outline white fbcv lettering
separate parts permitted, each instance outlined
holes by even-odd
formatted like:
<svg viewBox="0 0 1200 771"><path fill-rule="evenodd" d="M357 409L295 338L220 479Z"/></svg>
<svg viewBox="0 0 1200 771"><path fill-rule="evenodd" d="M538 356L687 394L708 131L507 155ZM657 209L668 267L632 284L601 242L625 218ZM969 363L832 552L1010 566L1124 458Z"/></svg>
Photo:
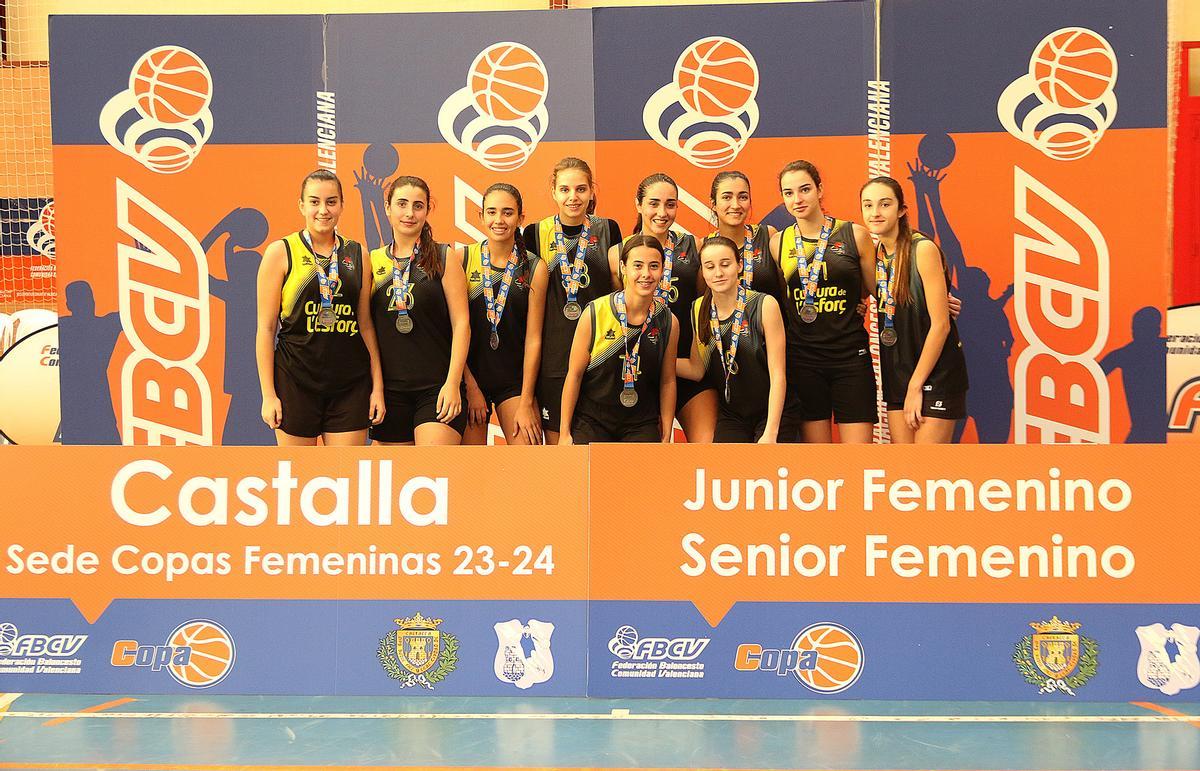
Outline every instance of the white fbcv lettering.
<svg viewBox="0 0 1200 771"><path fill-rule="evenodd" d="M117 227L136 243L118 243L118 292L120 317L124 334L134 350L121 366L121 411L124 444L213 444L213 399L209 383L199 364L209 347L210 322L207 257L197 240L180 222L122 180L116 179Z"/></svg>
<svg viewBox="0 0 1200 771"><path fill-rule="evenodd" d="M1096 359L1107 343L1110 307L1109 249L1099 228L1082 212L1020 167L1014 168L1014 209L1016 220L1033 231L1036 237L1016 233L1014 240L1015 308L1018 327L1028 344L1017 359L1014 374L1015 439L1019 443L1038 442L1107 443L1110 435L1109 392L1105 376ZM1033 211L1057 213L1056 224L1078 228L1089 248L1084 252Z"/></svg>

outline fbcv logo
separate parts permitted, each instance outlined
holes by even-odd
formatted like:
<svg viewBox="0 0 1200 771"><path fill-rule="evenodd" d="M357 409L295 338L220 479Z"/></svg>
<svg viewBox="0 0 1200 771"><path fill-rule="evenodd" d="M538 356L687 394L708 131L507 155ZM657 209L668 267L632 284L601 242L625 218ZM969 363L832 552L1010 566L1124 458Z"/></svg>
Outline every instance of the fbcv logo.
<svg viewBox="0 0 1200 771"><path fill-rule="evenodd" d="M178 626L162 644L144 644L135 640L118 640L114 644L110 663L116 667L144 667L156 671L165 669L178 683L191 688L208 688L222 681L234 667L236 649L232 636L220 625L207 619L193 619Z"/></svg>
<svg viewBox="0 0 1200 771"><path fill-rule="evenodd" d="M627 625L619 628L608 644L610 652L622 660L633 661L692 661L699 657L709 643L709 638L693 638L689 637L671 638L651 637L641 638L634 627Z"/></svg>
<svg viewBox="0 0 1200 771"><path fill-rule="evenodd" d="M68 657L77 653L87 639L88 635L60 634L51 635L37 634L20 634L16 626L8 622L0 624L0 656L31 656Z"/></svg>

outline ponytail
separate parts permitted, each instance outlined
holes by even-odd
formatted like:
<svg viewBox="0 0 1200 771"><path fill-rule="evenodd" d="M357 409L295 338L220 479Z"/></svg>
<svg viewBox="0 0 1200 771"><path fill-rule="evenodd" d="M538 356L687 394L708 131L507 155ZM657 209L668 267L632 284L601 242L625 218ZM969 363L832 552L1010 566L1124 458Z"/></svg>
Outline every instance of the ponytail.
<svg viewBox="0 0 1200 771"><path fill-rule="evenodd" d="M418 242L418 266L432 279L440 279L444 272L444 266L440 248L433 236L431 226L426 222L423 227Z"/></svg>
<svg viewBox="0 0 1200 771"><path fill-rule="evenodd" d="M518 227L515 233L514 239L519 269L527 260L527 252L522 229Z"/></svg>

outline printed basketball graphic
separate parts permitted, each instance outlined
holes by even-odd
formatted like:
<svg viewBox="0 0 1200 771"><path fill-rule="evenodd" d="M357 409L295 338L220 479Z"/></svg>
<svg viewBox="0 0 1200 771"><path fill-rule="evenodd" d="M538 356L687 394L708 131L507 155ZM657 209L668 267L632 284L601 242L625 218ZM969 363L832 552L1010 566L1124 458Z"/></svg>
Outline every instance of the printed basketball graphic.
<svg viewBox="0 0 1200 771"><path fill-rule="evenodd" d="M54 200L50 200L42 209L39 216L39 222L43 231L50 235L51 237L55 236Z"/></svg>
<svg viewBox="0 0 1200 771"><path fill-rule="evenodd" d="M491 171L510 172L520 168L528 161L547 130L549 116L545 103L549 89L548 73L538 53L522 44L509 41L489 45L476 56L467 72L466 85L448 96L438 110L438 130L448 144Z"/></svg>
<svg viewBox="0 0 1200 771"><path fill-rule="evenodd" d="M185 169L192 163L193 155L187 147L183 146L173 138L156 138L149 141L143 145L141 154L143 161L151 170L163 173L174 173Z"/></svg>
<svg viewBox="0 0 1200 771"><path fill-rule="evenodd" d="M131 72L129 86L135 97L137 109L143 115L166 124L186 123L196 120L209 105L212 97L212 80L206 65L192 52L176 46L161 46L144 53Z"/></svg>
<svg viewBox="0 0 1200 771"><path fill-rule="evenodd" d="M755 97L758 87L758 73L754 60L746 49L737 41L723 37L710 37L695 42L684 51L675 65L674 80L686 108L695 113L712 118L726 117L742 111Z"/></svg>
<svg viewBox="0 0 1200 771"><path fill-rule="evenodd" d="M811 669L799 669L793 673L804 686L819 693L837 693L850 687L860 677L864 663L864 654L861 644L854 634L840 624L822 622L810 626L798 633L791 647L803 653L811 651L816 653L816 665Z"/></svg>
<svg viewBox="0 0 1200 771"><path fill-rule="evenodd" d="M548 78L545 65L534 51L518 43L505 42L493 45L481 51L472 64L468 76L468 84L475 102L482 113L501 121L521 120L533 115L546 99Z"/></svg>
<svg viewBox="0 0 1200 771"><path fill-rule="evenodd" d="M755 99L759 83L757 64L748 49L737 40L717 36L700 39L687 46L676 61L672 79L653 92L643 106L643 124L648 136L661 146L680 156L697 168L716 169L732 163L756 129L759 121L759 109Z"/></svg>
<svg viewBox="0 0 1200 771"><path fill-rule="evenodd" d="M1005 88L997 102L997 116L1005 130L1011 135L1037 149L1049 158L1060 161L1074 161L1084 158L1093 151L1115 119L1118 106L1116 97L1117 61L1112 48L1105 38L1092 30L1079 27L1057 29L1043 38L1032 52L1027 73L1020 75Z"/></svg>
<svg viewBox="0 0 1200 771"><path fill-rule="evenodd" d="M208 620L198 619L186 622L175 629L168 638L167 645L177 648L190 647L191 653L189 663L182 665L171 664L168 668L172 676L183 685L194 688L205 688L216 684L223 680L233 667L236 653L234 643L228 632L218 624Z"/></svg>
<svg viewBox="0 0 1200 771"><path fill-rule="evenodd" d="M1115 54L1106 40L1090 30L1079 28L1065 28L1050 34L1035 48L1030 64L1030 73L1036 81L1038 91L1043 100L1069 110L1095 106L1115 86L1117 65Z"/></svg>
<svg viewBox="0 0 1200 771"><path fill-rule="evenodd" d="M209 108L213 93L212 77L203 60L192 51L173 45L153 47L137 59L130 72L127 88L113 95L102 108L99 118L101 134L110 146L156 173L173 174L186 170L196 158L213 132L213 115Z"/></svg>

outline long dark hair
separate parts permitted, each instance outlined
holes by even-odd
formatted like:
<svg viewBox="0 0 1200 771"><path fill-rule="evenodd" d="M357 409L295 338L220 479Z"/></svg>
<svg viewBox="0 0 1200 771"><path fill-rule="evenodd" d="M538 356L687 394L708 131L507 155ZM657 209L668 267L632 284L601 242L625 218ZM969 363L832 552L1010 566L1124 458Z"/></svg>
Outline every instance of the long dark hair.
<svg viewBox="0 0 1200 771"><path fill-rule="evenodd" d="M417 264L430 278L440 279L444 271L444 265L441 258L441 250L434 238L430 224L427 218L418 239L418 255ZM431 204L431 196L428 184L421 178L410 175L403 175L392 180L385 188L385 200L390 207L392 197L395 191L406 186L416 187L424 192L426 196L427 214Z"/></svg>
<svg viewBox="0 0 1200 771"><path fill-rule="evenodd" d="M898 208L905 210L899 215L897 236L893 267L893 274L896 278L895 283L895 300L898 305L906 305L913 300L910 276L912 255L913 231L909 222L903 189L898 181L888 176L878 176L867 181L860 189L860 197L867 187L873 184L882 184L889 188L895 197ZM937 244L930 240L938 250L942 269L946 277L946 287L950 287L950 279L945 258Z"/></svg>
<svg viewBox="0 0 1200 771"><path fill-rule="evenodd" d="M711 330L707 322L710 317L713 300L712 290L705 284L696 325L696 333L701 344L708 345L711 339ZM727 248L731 250L739 266L739 275L743 261L742 249L729 238L719 235L707 237L700 248L701 259L704 250L711 247L716 248ZM740 277L736 280L740 281Z"/></svg>
<svg viewBox="0 0 1200 771"><path fill-rule="evenodd" d="M670 176L665 173L659 172L650 175L643 179L638 185L635 198L638 206L643 202L647 188L652 185L657 183L664 182L669 184L676 189L676 195L678 195L678 185ZM635 234L641 233L642 229L642 217L640 212L638 212L635 224L631 232Z"/></svg>
<svg viewBox="0 0 1200 771"><path fill-rule="evenodd" d="M553 167L551 175L551 186L553 190L557 183L557 178L560 173L567 170L577 170L582 172L586 175L589 185L592 189L592 196L586 211L587 216L593 215L596 209L596 198L594 176L591 168L587 162L577 157L568 156L563 158Z"/></svg>
<svg viewBox="0 0 1200 771"><path fill-rule="evenodd" d="M484 192L481 200L485 205L488 196L495 192L503 192L512 196L517 204L517 212L519 216L524 216L523 201L520 191L512 184L501 182L491 184ZM521 228L516 227L514 237L514 243L517 250L518 268L525 263L527 256L525 243Z"/></svg>

